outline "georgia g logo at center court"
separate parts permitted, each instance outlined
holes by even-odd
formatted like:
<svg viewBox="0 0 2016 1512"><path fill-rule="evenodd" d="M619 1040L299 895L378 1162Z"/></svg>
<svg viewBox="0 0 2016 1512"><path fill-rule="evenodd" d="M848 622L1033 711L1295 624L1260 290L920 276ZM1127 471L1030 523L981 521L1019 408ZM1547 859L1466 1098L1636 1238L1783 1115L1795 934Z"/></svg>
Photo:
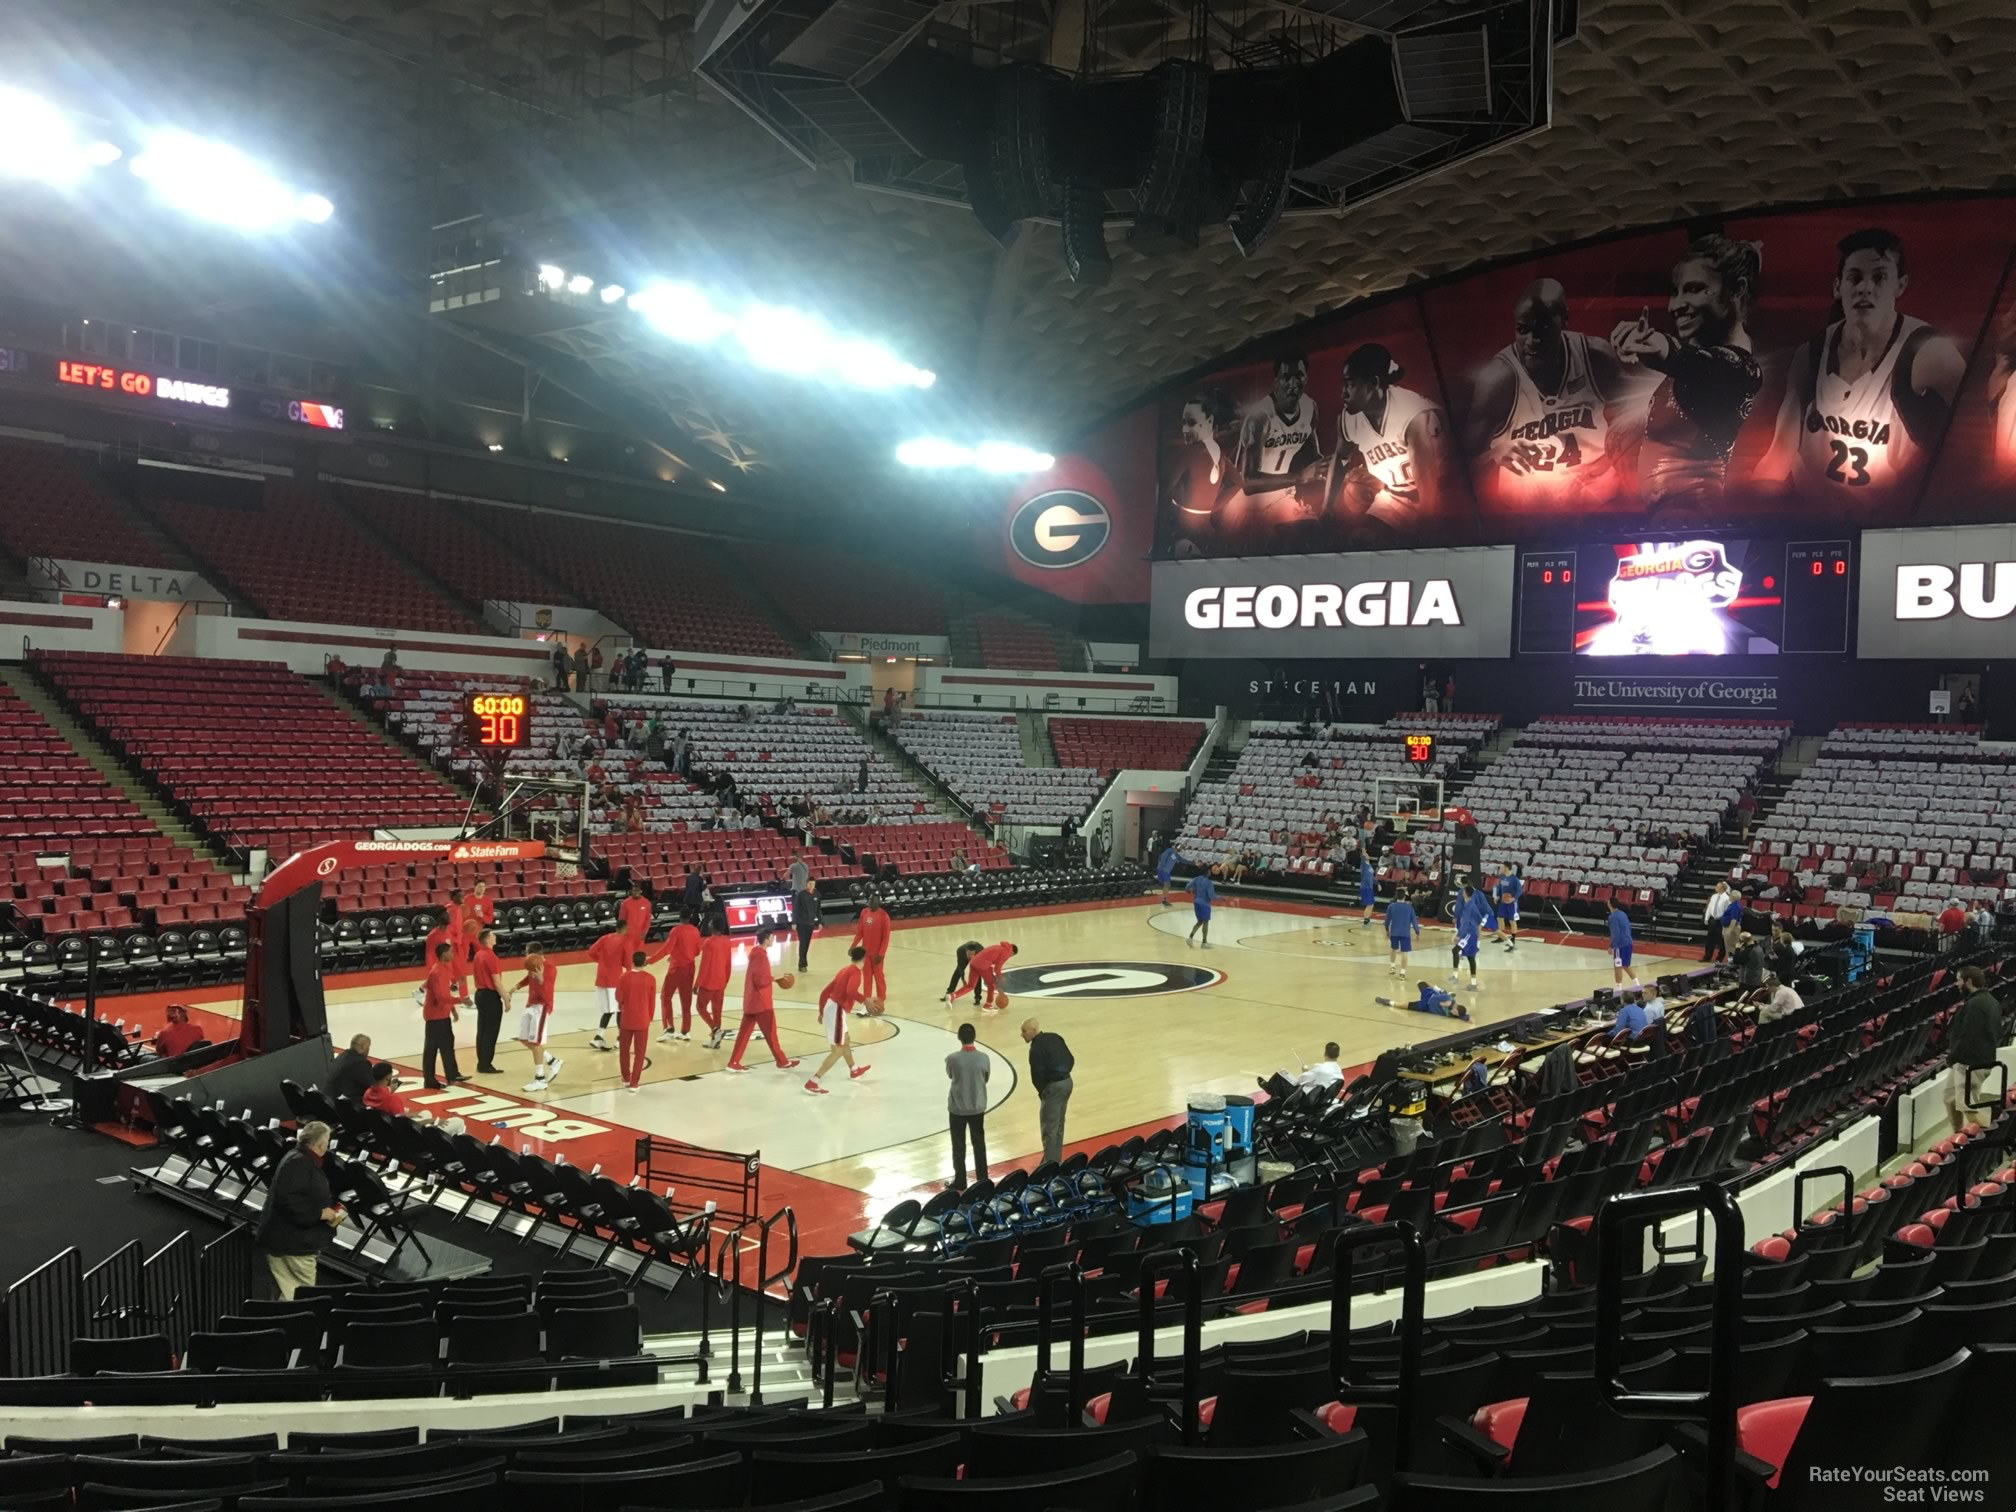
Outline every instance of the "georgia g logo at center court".
<svg viewBox="0 0 2016 1512"><path fill-rule="evenodd" d="M1018 557L1040 569L1063 569L1077 566L1093 558L1105 546L1113 530L1108 508L1092 495L1076 489L1052 489L1030 498L1015 511L1009 526L1010 542Z"/></svg>
<svg viewBox="0 0 2016 1512"><path fill-rule="evenodd" d="M1063 1001L1089 1001L1175 994L1212 987L1225 980L1225 973L1200 967L1136 961L1114 962L1095 961L1012 968L1002 973L1001 988L1012 998L1034 998Z"/></svg>

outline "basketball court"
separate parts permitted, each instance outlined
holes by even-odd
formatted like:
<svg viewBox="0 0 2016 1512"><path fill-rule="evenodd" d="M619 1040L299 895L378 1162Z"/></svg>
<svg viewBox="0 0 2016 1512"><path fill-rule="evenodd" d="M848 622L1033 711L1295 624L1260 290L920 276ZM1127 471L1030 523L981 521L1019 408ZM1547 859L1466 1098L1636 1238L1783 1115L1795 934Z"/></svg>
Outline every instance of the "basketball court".
<svg viewBox="0 0 2016 1512"><path fill-rule="evenodd" d="M757 1039L745 1054L746 1075L726 1072L727 1046L651 1041L651 1065L634 1095L620 1084L616 1054L589 1048L598 1013L592 967L577 955L562 956L548 1046L565 1064L550 1091L529 1093L530 1057L509 1038L496 1051L501 1076L474 1076L474 1014L464 1011L456 1036L467 1085L436 1094L418 1091L422 1023L410 989L418 974L328 989L329 1031L339 1047L358 1031L372 1035L374 1056L401 1064L416 1105L464 1118L473 1134L504 1137L625 1177L633 1170L638 1132L762 1156L765 1204L789 1202L814 1253L837 1243L902 1198L935 1190L949 1175L943 1058L957 1048L956 1027L970 1019L992 1061L987 1141L995 1173L1036 1163L1040 1150L1037 1104L1018 1027L1030 1016L1064 1036L1077 1061L1067 1125L1069 1147L1091 1149L1174 1120L1197 1092L1251 1093L1257 1077L1317 1060L1332 1038L1346 1067L1369 1062L1390 1046L1435 1039L1457 1027L1451 1020L1378 1005L1375 996L1412 997L1415 979L1449 983L1449 928L1430 925L1402 983L1389 975L1383 927L1336 908L1219 898L1210 951L1185 944L1193 919L1186 901L1163 910L1152 895L1141 902L896 926L888 959L888 1014L852 1020L857 1059L873 1069L855 1082L837 1065L821 1098L801 1090L824 1047L814 1014L818 990L844 963L849 929L822 931L794 988L775 993L784 1051L804 1061L795 1071L776 1070ZM1531 935L1509 952L1487 934L1478 956L1483 991L1458 993L1477 1021L1495 1022L1582 997L1611 981L1606 941ZM1004 980L1014 1001L995 1016L940 1003L959 943L1011 940L1021 948ZM1697 959L1691 942L1637 951L1641 979ZM726 999L731 1033L737 1024L742 952ZM795 966L795 940L770 946L779 972Z"/></svg>

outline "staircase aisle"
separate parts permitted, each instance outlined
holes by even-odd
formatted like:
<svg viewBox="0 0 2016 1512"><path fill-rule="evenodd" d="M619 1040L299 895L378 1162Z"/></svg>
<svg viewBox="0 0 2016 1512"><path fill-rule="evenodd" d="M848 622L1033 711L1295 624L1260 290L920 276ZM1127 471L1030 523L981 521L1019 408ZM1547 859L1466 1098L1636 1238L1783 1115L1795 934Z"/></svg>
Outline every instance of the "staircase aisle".
<svg viewBox="0 0 2016 1512"><path fill-rule="evenodd" d="M950 792L901 746L871 722L866 707L854 704L841 704L842 716L861 732L872 750L893 764L906 775L924 798L947 819L970 824L970 817L956 802Z"/></svg>

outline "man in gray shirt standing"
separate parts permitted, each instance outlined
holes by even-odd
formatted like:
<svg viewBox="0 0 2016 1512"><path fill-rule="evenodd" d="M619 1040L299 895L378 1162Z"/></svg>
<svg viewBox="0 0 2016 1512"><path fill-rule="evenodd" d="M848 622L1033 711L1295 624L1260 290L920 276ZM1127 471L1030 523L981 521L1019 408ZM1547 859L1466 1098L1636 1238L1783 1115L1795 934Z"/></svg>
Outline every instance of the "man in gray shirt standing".
<svg viewBox="0 0 2016 1512"><path fill-rule="evenodd" d="M1066 1108L1073 1089L1072 1073L1076 1062L1061 1035L1041 1031L1038 1021L1032 1018L1022 1025L1021 1034L1029 1049L1031 1078L1039 1097L1039 1118L1045 1162L1052 1163L1062 1160Z"/></svg>
<svg viewBox="0 0 2016 1512"><path fill-rule="evenodd" d="M974 1025L965 1022L958 1028L959 1049L945 1057L949 1082L948 1111L955 1174L947 1189L958 1191L967 1187L966 1144L971 1137L976 1179L986 1179L988 1164L985 1146L984 1119L988 1104L988 1086L991 1058L977 1046Z"/></svg>

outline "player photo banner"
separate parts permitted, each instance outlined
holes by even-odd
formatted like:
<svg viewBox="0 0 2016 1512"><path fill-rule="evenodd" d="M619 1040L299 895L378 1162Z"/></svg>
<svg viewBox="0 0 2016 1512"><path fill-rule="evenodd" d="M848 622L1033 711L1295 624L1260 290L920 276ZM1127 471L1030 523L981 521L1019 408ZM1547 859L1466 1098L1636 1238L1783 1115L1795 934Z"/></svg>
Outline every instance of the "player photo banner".
<svg viewBox="0 0 2016 1512"><path fill-rule="evenodd" d="M1867 531L1863 535L1858 650L1861 658L2007 658L2016 643L2016 525L1987 525L1934 529Z"/></svg>
<svg viewBox="0 0 2016 1512"><path fill-rule="evenodd" d="M1507 546L1257 558L1158 562L1153 566L1150 618L1151 656L1158 658L1503 658L1510 652L1515 551Z"/></svg>
<svg viewBox="0 0 2016 1512"><path fill-rule="evenodd" d="M1691 520L1827 528L2006 515L2016 503L2016 287L2007 287L2016 201L1887 203L1732 218L1712 233L1667 229L1534 256L1354 311L1272 344L1268 355L1164 391L1158 408L1156 554L1178 559L1550 536L1565 540L1589 529L1672 532Z"/></svg>

